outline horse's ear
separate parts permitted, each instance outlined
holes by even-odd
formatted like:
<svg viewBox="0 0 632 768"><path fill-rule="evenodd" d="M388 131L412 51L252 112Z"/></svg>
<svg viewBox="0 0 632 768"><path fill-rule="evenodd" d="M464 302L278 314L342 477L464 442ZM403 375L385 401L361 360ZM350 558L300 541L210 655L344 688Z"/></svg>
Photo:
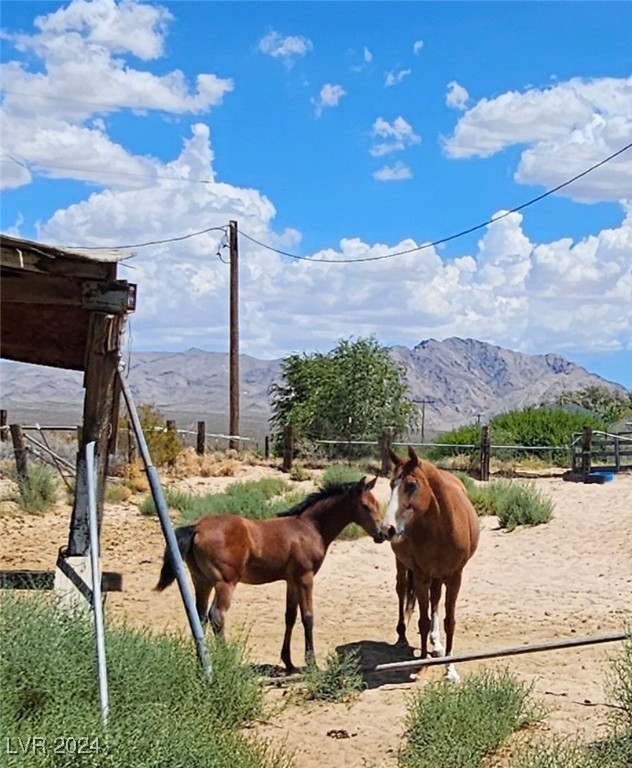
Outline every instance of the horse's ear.
<svg viewBox="0 0 632 768"><path fill-rule="evenodd" d="M403 463L403 459L399 456L389 447L388 452L390 458L392 462L395 466L397 466Z"/></svg>
<svg viewBox="0 0 632 768"><path fill-rule="evenodd" d="M364 486L365 490L372 490L375 486L378 479L376 475L371 482L367 482L366 481Z"/></svg>
<svg viewBox="0 0 632 768"><path fill-rule="evenodd" d="M419 460L417 455L414 449L411 445L408 445L408 453L410 461L414 463L415 467L419 464Z"/></svg>

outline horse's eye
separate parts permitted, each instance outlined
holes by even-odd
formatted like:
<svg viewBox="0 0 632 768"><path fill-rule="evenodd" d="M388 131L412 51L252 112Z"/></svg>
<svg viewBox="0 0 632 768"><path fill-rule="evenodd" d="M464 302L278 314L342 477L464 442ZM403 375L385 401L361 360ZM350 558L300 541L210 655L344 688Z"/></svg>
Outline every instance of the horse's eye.
<svg viewBox="0 0 632 768"><path fill-rule="evenodd" d="M405 490L407 494L411 494L415 492L417 486L415 481L407 481L405 484Z"/></svg>

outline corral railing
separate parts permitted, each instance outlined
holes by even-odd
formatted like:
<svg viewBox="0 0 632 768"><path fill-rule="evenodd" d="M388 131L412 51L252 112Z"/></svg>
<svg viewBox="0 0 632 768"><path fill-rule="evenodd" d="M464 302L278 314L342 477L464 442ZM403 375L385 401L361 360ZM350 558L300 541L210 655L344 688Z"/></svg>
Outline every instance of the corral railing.
<svg viewBox="0 0 632 768"><path fill-rule="evenodd" d="M585 428L582 433L574 433L571 440L571 471L578 474L584 474L594 468L616 472L632 468L632 430L615 434Z"/></svg>

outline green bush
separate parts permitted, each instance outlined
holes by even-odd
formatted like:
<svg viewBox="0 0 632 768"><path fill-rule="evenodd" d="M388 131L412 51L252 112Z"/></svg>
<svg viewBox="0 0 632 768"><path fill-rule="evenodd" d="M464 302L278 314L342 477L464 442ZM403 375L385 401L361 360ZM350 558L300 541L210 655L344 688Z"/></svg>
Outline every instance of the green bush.
<svg viewBox="0 0 632 768"><path fill-rule="evenodd" d="M598 417L567 410L559 407L543 406L526 408L520 411L513 411L495 416L490 422L490 437L492 445L503 446L552 446L551 452L537 452L538 456L549 459L552 463L562 466L568 466L571 436L575 432L580 432L584 426L589 426L596 430L606 431L608 425ZM433 447L429 453L429 458L434 461L459 454L468 454L472 460L478 459L480 440L480 426L472 424L457 429L438 437L436 442L454 445L456 447ZM503 460L518 459L531 454L523 449L510 449L498 448L491 451L491 456ZM475 446L472 448L457 448L457 444ZM561 450L553 450L558 446L564 446Z"/></svg>
<svg viewBox="0 0 632 768"><path fill-rule="evenodd" d="M534 488L532 484L525 484L508 481L499 481L490 484L489 489L492 498L491 502L499 521L500 527L512 531L519 525L526 525L533 526L549 522L552 518L553 508L553 502Z"/></svg>
<svg viewBox="0 0 632 768"><path fill-rule="evenodd" d="M273 517L279 512L289 507L301 498L284 479L277 478L263 478L257 481L231 483L224 492L199 495L173 489L168 487L162 490L168 508L177 510L180 514L180 524L192 523L204 515L231 514L254 519L263 519ZM143 515L156 515L156 510L152 495L148 495L138 507Z"/></svg>
<svg viewBox="0 0 632 768"><path fill-rule="evenodd" d="M363 689L364 685L360 668L358 653L354 651L344 654L333 651L326 657L325 666L321 671L315 664L308 665L305 672L304 685L306 696L311 699L323 701L349 701L358 695Z"/></svg>
<svg viewBox="0 0 632 768"><path fill-rule="evenodd" d="M405 742L400 754L400 768L477 768L486 756L495 751L511 733L540 718L542 713L530 700L530 688L518 682L506 672L500 674L485 672L468 678L458 686L445 681L414 694L407 711Z"/></svg>
<svg viewBox="0 0 632 768"><path fill-rule="evenodd" d="M629 760L632 755L632 737L628 739L610 739L591 745L583 744L574 739L553 739L546 741L542 740L531 743L519 750L512 760L511 768L628 768L630 764Z"/></svg>
<svg viewBox="0 0 632 768"><path fill-rule="evenodd" d="M29 754L27 763L23 755L8 755L7 768L53 768L119 768L126 765L136 768L182 768L201 765L217 768L280 768L289 764L287 758L241 735L236 728L261 715L262 692L250 668L242 664L240 651L229 645L213 644L211 650L215 682L209 686L199 667L190 638L148 634L121 627L107 629L106 641L110 707L107 734L102 731L94 656L94 639L91 621L81 616L66 617L41 599L3 598L0 615L0 731L15 743L37 733L50 747L59 735L88 738L86 754Z"/></svg>
<svg viewBox="0 0 632 768"><path fill-rule="evenodd" d="M138 406L138 417L152 462L155 466L172 465L183 448L177 432L166 429L166 421L163 415L154 404L144 403ZM121 420L120 430L127 440L128 431L127 427L129 423L126 415ZM123 449L127 450L128 446L124 444Z"/></svg>
<svg viewBox="0 0 632 768"><path fill-rule="evenodd" d="M624 643L621 654L612 661L612 673L608 682L609 693L617 708L613 717L615 728L622 729L629 739L632 746L632 629L627 629L628 636ZM632 749L629 755L632 759Z"/></svg>
<svg viewBox="0 0 632 768"><path fill-rule="evenodd" d="M500 526L512 530L518 525L537 525L551 521L553 510L553 503L530 483L502 480L485 483L479 483L462 472L453 473L462 480L467 490L469 497L479 516L492 515L498 516Z"/></svg>
<svg viewBox="0 0 632 768"><path fill-rule="evenodd" d="M26 477L14 473L13 477L18 487L17 501L26 513L42 513L53 507L56 501L60 486L58 476L50 467L39 464L31 464L28 468Z"/></svg>

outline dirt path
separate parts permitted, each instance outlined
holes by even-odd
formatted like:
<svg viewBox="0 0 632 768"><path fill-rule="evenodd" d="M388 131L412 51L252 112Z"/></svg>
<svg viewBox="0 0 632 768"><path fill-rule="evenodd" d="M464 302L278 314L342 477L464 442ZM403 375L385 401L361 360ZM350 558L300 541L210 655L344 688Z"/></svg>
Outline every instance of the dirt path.
<svg viewBox="0 0 632 768"><path fill-rule="evenodd" d="M620 632L629 624L632 587L632 476L627 475L601 486L565 483L559 479L535 480L536 486L555 501L555 517L548 525L506 533L498 528L495 518L483 518L480 548L466 568L457 613L455 652L504 647L558 638ZM344 765L350 768L395 768L408 701L416 686L403 674L370 679L368 689L352 704L296 703L286 691L271 688L269 699L290 701L270 722L256 726L255 733L294 752L301 768L325 768ZM315 646L321 663L330 650L358 647L366 664L402 658L394 647L397 604L394 588L395 567L390 547L363 540L334 542L315 583ZM579 734L588 739L602 734L608 710L604 685L608 670L608 659L619 647L613 644L460 665L461 676L481 668L507 668L534 687L534 693L551 711L543 728L559 734ZM138 626L187 629L186 621L176 587L160 595L152 592L162 559L163 542L158 521L142 517L133 505L107 507L103 529L104 568L123 572L124 592L109 594L106 611ZM278 665L283 632L284 584L238 587L228 619L228 632L248 632L249 657L258 664ZM0 556L3 568L53 568L58 548L66 543L69 515L68 509L41 517L10 514L0 516ZM221 488L236 478L188 479L189 489ZM302 664L303 631L299 623L294 635L293 656ZM239 479L276 473L272 469L246 468ZM382 500L388 496L388 482L380 479L376 491ZM418 644L414 625L409 632L409 641ZM334 731L349 738L327 736Z"/></svg>

